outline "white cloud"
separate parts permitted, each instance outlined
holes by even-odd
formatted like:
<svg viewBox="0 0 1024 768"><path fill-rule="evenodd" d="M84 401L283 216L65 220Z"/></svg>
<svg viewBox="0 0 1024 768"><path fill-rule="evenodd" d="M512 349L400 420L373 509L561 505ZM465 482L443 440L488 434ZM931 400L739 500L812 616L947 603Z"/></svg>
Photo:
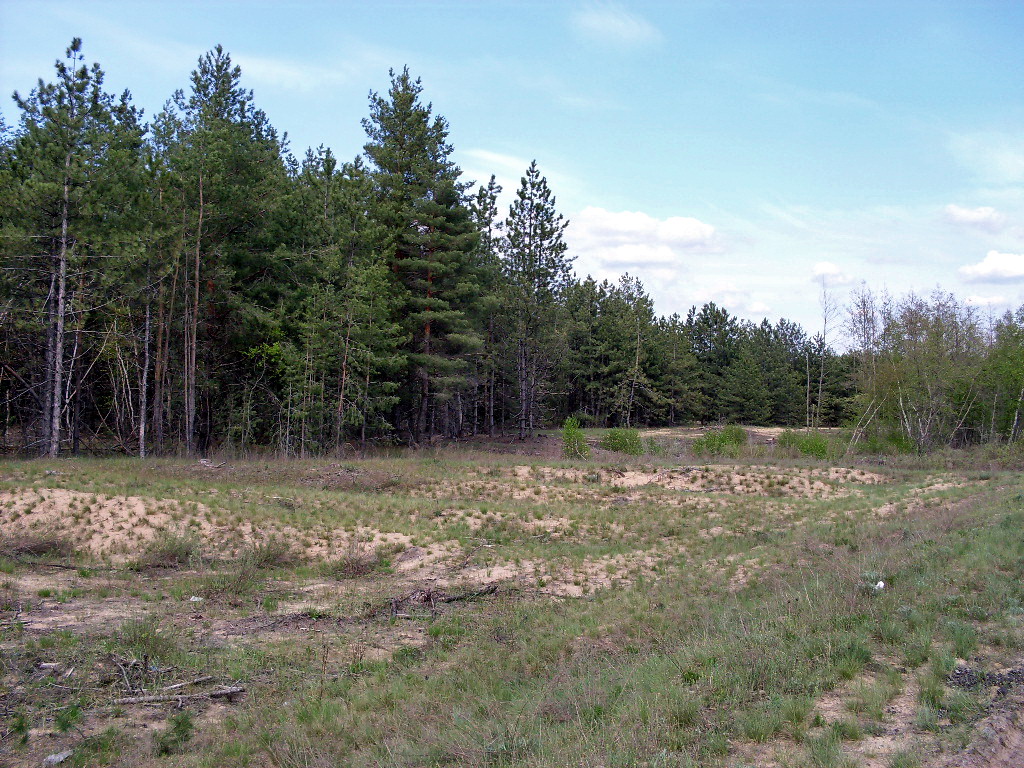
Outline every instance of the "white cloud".
<svg viewBox="0 0 1024 768"><path fill-rule="evenodd" d="M949 141L949 148L956 159L981 179L987 182L997 184L1012 184L1024 181L1024 136L997 132L980 132L982 133L953 135Z"/></svg>
<svg viewBox="0 0 1024 768"><path fill-rule="evenodd" d="M635 246L665 246L671 249L707 251L715 249L715 228L694 218L677 216L659 219L642 212L613 212L597 207L589 206L581 211L575 218L572 226L579 239L585 244L597 244L602 247Z"/></svg>
<svg viewBox="0 0 1024 768"><path fill-rule="evenodd" d="M959 272L966 280L974 282L1007 282L1024 280L1024 254L1002 253L991 249L982 261L976 264L960 267Z"/></svg>
<svg viewBox="0 0 1024 768"><path fill-rule="evenodd" d="M970 295L965 298L966 304L979 307L998 307L1006 305L1009 303L1007 298L1003 296L990 296Z"/></svg>
<svg viewBox="0 0 1024 768"><path fill-rule="evenodd" d="M954 224L970 226L992 232L998 232L1006 226L1006 217L994 208L987 206L972 208L968 208L953 204L945 206L944 213L946 220Z"/></svg>
<svg viewBox="0 0 1024 768"><path fill-rule="evenodd" d="M611 3L592 3L572 14L572 25L579 35L597 42L623 48L635 48L658 43L663 39L661 33L651 24L641 17L624 9L620 5Z"/></svg>
<svg viewBox="0 0 1024 768"><path fill-rule="evenodd" d="M696 300L696 273L702 269L706 260L700 257L710 253L721 254L722 249L713 226L694 218L678 216L659 218L637 211L613 211L591 206L571 216L566 236L570 254L576 256L575 269L579 276L591 275L597 280L617 281L620 275L627 272L641 280L654 299L660 312L684 311L687 303ZM736 306L745 308L749 301L749 296L743 295Z"/></svg>
<svg viewBox="0 0 1024 768"><path fill-rule="evenodd" d="M763 301L754 298L751 291L740 287L736 283L729 281L719 281L709 288L695 292L695 304L703 304L707 302L712 302L734 314L749 319L764 317L771 311L771 307Z"/></svg>
<svg viewBox="0 0 1024 768"><path fill-rule="evenodd" d="M822 283L827 287L838 287L851 285L853 282L853 278L842 270L839 266L831 262L825 261L818 261L813 265L812 274L813 282Z"/></svg>

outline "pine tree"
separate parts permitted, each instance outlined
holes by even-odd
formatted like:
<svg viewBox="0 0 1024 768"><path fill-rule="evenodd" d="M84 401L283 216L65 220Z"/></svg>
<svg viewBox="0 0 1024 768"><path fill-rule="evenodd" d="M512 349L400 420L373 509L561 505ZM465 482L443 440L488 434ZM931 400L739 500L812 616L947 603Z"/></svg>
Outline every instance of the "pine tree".
<svg viewBox="0 0 1024 768"><path fill-rule="evenodd" d="M478 238L458 168L450 159L452 148L447 142L448 126L442 117L432 115L432 105L420 103L422 84L405 69L399 75L391 71L391 86L386 98L371 92L370 101L371 115L362 121L369 140L364 149L371 163L378 197L372 213L387 230L389 238L386 261L392 275L398 315L409 340L404 347L408 359L404 390L405 420L411 441L433 437L439 426L450 435L458 431L454 399L466 384L467 356L480 348L480 337L471 319L481 292L480 275L473 257Z"/></svg>
<svg viewBox="0 0 1024 768"><path fill-rule="evenodd" d="M719 399L722 417L728 422L761 425L769 423L771 415L771 406L762 370L749 343L741 343L733 359L724 370L721 379Z"/></svg>
<svg viewBox="0 0 1024 768"><path fill-rule="evenodd" d="M502 189L492 174L488 183L479 187L471 206L474 222L479 233L479 240L476 258L481 277L481 296L478 305L478 326L483 332L483 344L475 364L476 397L472 406L473 434L478 433L481 416L488 435L494 436L496 425L497 390L500 385L500 352L501 282L502 278L500 252L505 223L499 218L498 199Z"/></svg>
<svg viewBox="0 0 1024 768"><path fill-rule="evenodd" d="M740 326L736 318L726 310L709 301L698 311L695 306L689 310L686 321L686 330L692 345L692 350L698 362L701 372L700 388L701 398L704 408L700 418L706 422L725 418L725 409L720 397L722 381L726 369L735 357L740 336Z"/></svg>
<svg viewBox="0 0 1024 768"><path fill-rule="evenodd" d="M503 271L507 281L507 313L515 357L515 367L518 390L518 421L520 438L531 435L540 422L540 401L547 388L559 344L564 340L564 333L560 328L564 319L560 299L572 279L571 262L563 235L568 222L556 211L556 201L534 160L527 170L509 213L503 247Z"/></svg>
<svg viewBox="0 0 1024 768"><path fill-rule="evenodd" d="M212 397L226 397L251 356L245 354L278 334L280 318L273 313L289 283L287 253L277 249L280 242L270 238L287 181L282 143L263 112L253 105L253 93L240 85L241 72L221 46L203 55L192 74L190 94L178 91L156 121L156 144L163 154L169 216L178 223L178 252L185 318L181 328L184 344L182 431L186 449L190 454L209 446L214 415L209 406ZM206 403L205 419L198 411ZM199 424L207 425L201 436Z"/></svg>
<svg viewBox="0 0 1024 768"><path fill-rule="evenodd" d="M23 302L23 317L32 318L25 329L26 374L39 382L33 385L25 375L19 378L35 392L37 435L36 445L47 455L56 456L61 448L69 401L81 387L69 390L69 372L77 376L85 364L79 334L73 334L75 344L68 350L69 316L80 330L92 289L90 261L98 256L115 257L124 254L125 246L138 238L131 228L131 213L137 192L129 180L139 164L142 128L139 114L130 104L127 92L118 100L103 91L103 73L98 64L85 66L80 39L74 39L67 50L65 61L56 61L56 82L40 82L27 97L13 96L22 116L17 137L10 147L8 172L4 174L4 248L20 274L12 296ZM30 361L41 357L45 361L41 370ZM41 346L43 355L34 353Z"/></svg>

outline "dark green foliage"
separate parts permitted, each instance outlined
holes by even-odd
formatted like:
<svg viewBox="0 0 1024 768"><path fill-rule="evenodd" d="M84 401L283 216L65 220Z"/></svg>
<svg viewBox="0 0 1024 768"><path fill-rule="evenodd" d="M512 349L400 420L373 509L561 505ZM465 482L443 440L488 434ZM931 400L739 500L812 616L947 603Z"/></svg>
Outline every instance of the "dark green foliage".
<svg viewBox="0 0 1024 768"><path fill-rule="evenodd" d="M479 239L458 167L451 161L447 122L420 101L422 86L405 69L400 73L391 72L391 87L386 97L373 93L370 98L371 115L363 123L369 140L364 149L372 165L376 199L372 217L388 234L384 258L392 278L397 314L406 338L402 348L406 354L405 381L401 392L406 414L405 425L413 442L432 435L439 429L452 435L458 422L449 406L465 383L466 355L479 351L482 342L472 320L480 290L481 271L474 259Z"/></svg>
<svg viewBox="0 0 1024 768"><path fill-rule="evenodd" d="M83 719L83 712L80 706L76 703L72 703L60 709L56 715L54 721L58 731L62 733L66 732L76 726Z"/></svg>
<svg viewBox="0 0 1024 768"><path fill-rule="evenodd" d="M710 302L681 316L659 317L644 285L631 275L603 282L573 275L564 219L546 179L531 162L507 216L499 211L496 180L471 189L452 157L448 123L423 97L423 85L406 70L392 71L388 93L371 93L364 155L344 163L323 145L296 158L243 83L243 73L219 45L199 59L188 82L146 126L128 94L108 95L99 65L86 66L77 38L49 81L16 100L18 125L0 125L0 332L2 449L39 453L114 449L138 454L273 451L298 457L359 450L376 441L422 443L514 429L524 438L573 414L594 428L727 422L807 427L850 426L852 449L893 452L1020 438L1024 431L1024 308L1002 317L987 336L975 310L942 293L899 300L856 294L847 324L855 350L839 355L823 332L812 335L790 321L751 323ZM716 453L737 451L711 435L696 447ZM793 447L820 458L821 444L799 440Z"/></svg>
<svg viewBox="0 0 1024 768"><path fill-rule="evenodd" d="M567 223L555 208L556 201L534 160L527 170L505 223L505 237L501 244L501 270L506 282L500 293L503 300L502 324L510 333L508 353L515 361L513 373L517 395L514 399L520 438L531 436L540 423L543 396L550 387L556 360L564 351L564 338L559 329L563 326L564 313L563 294L572 281L571 262L563 236Z"/></svg>

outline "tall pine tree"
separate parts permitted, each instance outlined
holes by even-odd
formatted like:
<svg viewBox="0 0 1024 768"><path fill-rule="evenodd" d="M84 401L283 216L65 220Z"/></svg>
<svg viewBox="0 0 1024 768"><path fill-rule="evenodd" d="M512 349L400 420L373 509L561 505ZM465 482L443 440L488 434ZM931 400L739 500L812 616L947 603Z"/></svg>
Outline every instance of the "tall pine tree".
<svg viewBox="0 0 1024 768"><path fill-rule="evenodd" d="M392 275L398 315L408 340L404 347L408 359L404 380L404 423L413 442L431 438L438 430L452 435L458 431L456 396L466 384L467 355L479 348L481 339L470 317L481 292L479 271L473 256L479 238L466 198L460 170L452 161L446 120L432 114L432 105L420 102L422 84L405 69L400 73L391 72L391 86L387 96L370 93L370 116L362 121L369 140L364 149L372 165L378 197L372 213L385 228L389 238L386 261Z"/></svg>

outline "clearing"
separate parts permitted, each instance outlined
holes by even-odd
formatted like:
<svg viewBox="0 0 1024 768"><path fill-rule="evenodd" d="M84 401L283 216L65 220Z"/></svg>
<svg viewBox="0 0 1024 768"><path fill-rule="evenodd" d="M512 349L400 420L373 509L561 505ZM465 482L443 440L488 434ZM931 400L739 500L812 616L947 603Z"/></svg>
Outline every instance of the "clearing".
<svg viewBox="0 0 1024 768"><path fill-rule="evenodd" d="M505 452L501 443L353 461L230 461L220 466L173 459L0 462L0 764L244 766L425 765L963 766L1012 765L1023 744L1019 709L1024 697L1024 480L1001 466L956 469L909 460L831 465L775 453L767 437L744 460L712 461L688 455L684 431L655 431L664 453L635 458L601 452L592 462L561 461L549 438Z"/></svg>

